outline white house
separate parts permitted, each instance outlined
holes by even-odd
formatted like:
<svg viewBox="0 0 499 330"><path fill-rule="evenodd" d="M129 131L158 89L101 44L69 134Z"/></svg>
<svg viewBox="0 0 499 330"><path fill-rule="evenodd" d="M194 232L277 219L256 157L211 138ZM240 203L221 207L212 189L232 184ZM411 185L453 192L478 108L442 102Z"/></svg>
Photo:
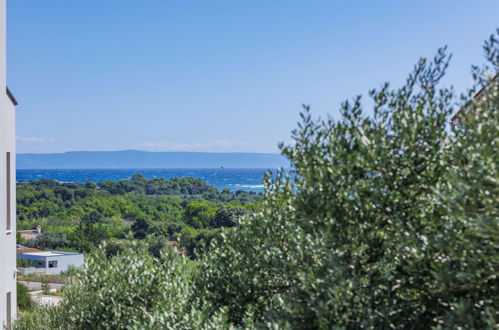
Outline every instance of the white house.
<svg viewBox="0 0 499 330"><path fill-rule="evenodd" d="M7 88L6 65L6 0L0 0L0 328L7 327L16 316L16 227L15 190L16 186L15 173L15 107L16 102L14 98Z"/></svg>
<svg viewBox="0 0 499 330"><path fill-rule="evenodd" d="M16 256L20 259L25 260L31 263L31 267L19 268L19 271L23 274L41 273L44 274L59 274L66 271L71 267L81 267L84 263L84 256L82 253L78 253L58 251L37 251L31 252L20 253Z"/></svg>

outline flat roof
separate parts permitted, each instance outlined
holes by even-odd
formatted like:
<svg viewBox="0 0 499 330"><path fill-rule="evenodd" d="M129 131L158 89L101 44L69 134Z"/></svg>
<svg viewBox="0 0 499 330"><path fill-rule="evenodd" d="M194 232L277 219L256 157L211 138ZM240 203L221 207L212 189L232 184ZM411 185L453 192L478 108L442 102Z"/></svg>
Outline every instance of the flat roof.
<svg viewBox="0 0 499 330"><path fill-rule="evenodd" d="M21 254L35 252L40 252L41 250L34 248L30 248L25 247L21 248L17 248L16 250L16 254Z"/></svg>
<svg viewBox="0 0 499 330"><path fill-rule="evenodd" d="M31 256L48 257L62 256L73 255L82 255L82 253L67 252L59 251L42 251L38 252L31 252L23 253L23 255Z"/></svg>

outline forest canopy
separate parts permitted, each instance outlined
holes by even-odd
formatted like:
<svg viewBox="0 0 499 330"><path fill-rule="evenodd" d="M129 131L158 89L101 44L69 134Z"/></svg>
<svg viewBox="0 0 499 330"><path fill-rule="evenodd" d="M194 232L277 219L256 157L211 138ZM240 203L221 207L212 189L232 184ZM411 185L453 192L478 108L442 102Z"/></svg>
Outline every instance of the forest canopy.
<svg viewBox="0 0 499 330"><path fill-rule="evenodd" d="M196 178L157 179L149 180L137 173L130 180L79 183L64 183L48 180L21 182L17 187L17 209L18 229L33 229L40 224L42 228L42 235L23 244L42 249L66 249L89 253L102 242L123 239L131 232L135 238L144 238L149 235L164 238L164 240L179 240L183 237L182 244L192 252L199 239L214 236L220 227L231 227L237 225L240 217L245 214L261 200L261 194L243 191L232 192L227 189L220 191Z"/></svg>

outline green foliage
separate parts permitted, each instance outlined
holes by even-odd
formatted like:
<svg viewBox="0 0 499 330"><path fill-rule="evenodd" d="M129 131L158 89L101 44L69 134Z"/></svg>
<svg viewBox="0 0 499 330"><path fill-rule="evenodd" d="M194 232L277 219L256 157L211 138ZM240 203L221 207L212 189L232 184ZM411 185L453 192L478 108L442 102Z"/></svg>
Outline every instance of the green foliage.
<svg viewBox="0 0 499 330"><path fill-rule="evenodd" d="M32 262L30 260L22 259L18 257L17 256L16 263L17 267L20 268L25 268L32 267Z"/></svg>
<svg viewBox="0 0 499 330"><path fill-rule="evenodd" d="M18 282L17 283L17 302L18 308L22 311L28 311L32 310L33 306L33 303L30 297L28 292L29 292L27 287L22 284Z"/></svg>
<svg viewBox="0 0 499 330"><path fill-rule="evenodd" d="M202 228L207 227L214 217L216 213L216 208L209 205L209 203L203 202L192 202L187 205L185 212L185 219L187 224L195 228Z"/></svg>
<svg viewBox="0 0 499 330"><path fill-rule="evenodd" d="M131 180L115 182L111 181L107 181L97 184L101 189L109 192L114 195L122 195L131 192L136 192L148 195L201 195L204 193L217 193L217 191L213 186L209 186L200 179L190 178L177 178L166 180L161 178L148 180L143 176L139 174L136 174L131 177Z"/></svg>
<svg viewBox="0 0 499 330"><path fill-rule="evenodd" d="M21 236L19 232L16 232L16 244L18 244L22 245L26 244L26 240Z"/></svg>
<svg viewBox="0 0 499 330"><path fill-rule="evenodd" d="M210 227L216 228L227 227L233 227L238 225L241 218L247 213L245 209L238 207L231 207L229 208L225 207L221 207L216 213L210 223Z"/></svg>
<svg viewBox="0 0 499 330"><path fill-rule="evenodd" d="M176 235L181 245L187 249L188 255L191 258L197 258L201 254L209 250L212 241L216 238L220 236L220 229L200 229L200 230L189 227L184 228Z"/></svg>
<svg viewBox="0 0 499 330"><path fill-rule="evenodd" d="M98 246L104 241L110 237L108 229L104 225L100 224L93 224L83 221L82 221L78 227L70 235L69 239L72 247L78 251L83 252L89 252L93 250Z"/></svg>
<svg viewBox="0 0 499 330"><path fill-rule="evenodd" d="M44 295L48 295L50 293L50 289L49 278L47 276L43 276L45 277L42 277L41 288L41 290Z"/></svg>
<svg viewBox="0 0 499 330"><path fill-rule="evenodd" d="M26 245L35 248L43 250L47 250L64 249L69 247L70 245L69 239L67 238L67 234L59 231L58 232L54 231L47 231L35 239L29 240L25 242Z"/></svg>
<svg viewBox="0 0 499 330"><path fill-rule="evenodd" d="M215 312L210 315L202 309L195 309L199 305L193 279L197 273L195 265L186 258L180 258L169 253L163 254L157 259L149 254L144 244L133 243L123 253L107 259L102 251L98 251L88 259L84 268L73 280L71 285L64 292L64 299L59 306L52 308L39 308L16 323L16 329L171 329L228 329L229 327L221 312Z"/></svg>
<svg viewBox="0 0 499 330"><path fill-rule="evenodd" d="M198 179L189 178L165 180L161 179L148 180L139 174L135 174L128 180L116 182L108 181L96 184L90 181L84 184L72 183L63 183L47 180L25 182L17 187L18 217L18 229L31 229L40 224L43 228L43 234L37 238L24 243L31 247L54 250L75 250L81 252L89 252L96 248L101 242L112 239L123 239L131 229L135 238L142 239L149 235L173 238L184 228L189 227L199 229L212 226L212 222L219 208L224 207L251 208L261 195L239 191L234 193L228 190L219 191Z"/></svg>
<svg viewBox="0 0 499 330"><path fill-rule="evenodd" d="M296 172L295 181L283 176L267 181L265 198L260 211L243 221L238 230L224 232L223 240L212 246L213 252L202 259L200 290L206 292L206 299L220 308L227 308L229 320L247 327L248 316L260 326L299 328L305 326L315 328L492 328L496 323L497 297L498 213L497 204L499 101L497 91L473 113L465 126L452 135L447 127L454 100L452 90L437 87L449 60L442 49L433 61L421 60L402 88L391 89L388 84L370 93L374 103L373 116L364 115L360 97L342 105L342 120L314 120L306 106L299 128L293 132L294 145L283 147L283 152L291 161Z"/></svg>
<svg viewBox="0 0 499 330"><path fill-rule="evenodd" d="M172 252L171 248L167 245L168 239L168 238L163 236L155 237L150 236L149 238L148 236L148 250L151 255L157 258L161 258L161 254L164 253L170 253Z"/></svg>

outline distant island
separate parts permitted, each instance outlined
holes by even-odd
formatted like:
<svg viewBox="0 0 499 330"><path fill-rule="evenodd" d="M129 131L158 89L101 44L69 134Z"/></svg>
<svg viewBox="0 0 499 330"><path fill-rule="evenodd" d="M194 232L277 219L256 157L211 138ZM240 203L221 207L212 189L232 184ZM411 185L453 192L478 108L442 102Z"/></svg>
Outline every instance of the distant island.
<svg viewBox="0 0 499 330"><path fill-rule="evenodd" d="M122 151L78 151L61 153L41 154L17 154L17 169L79 169L102 168L266 168L271 169L283 167L288 168L289 164L288 160L279 154L263 153L237 153L233 152L227 153L195 152L151 152L132 150L126 150Z"/></svg>

